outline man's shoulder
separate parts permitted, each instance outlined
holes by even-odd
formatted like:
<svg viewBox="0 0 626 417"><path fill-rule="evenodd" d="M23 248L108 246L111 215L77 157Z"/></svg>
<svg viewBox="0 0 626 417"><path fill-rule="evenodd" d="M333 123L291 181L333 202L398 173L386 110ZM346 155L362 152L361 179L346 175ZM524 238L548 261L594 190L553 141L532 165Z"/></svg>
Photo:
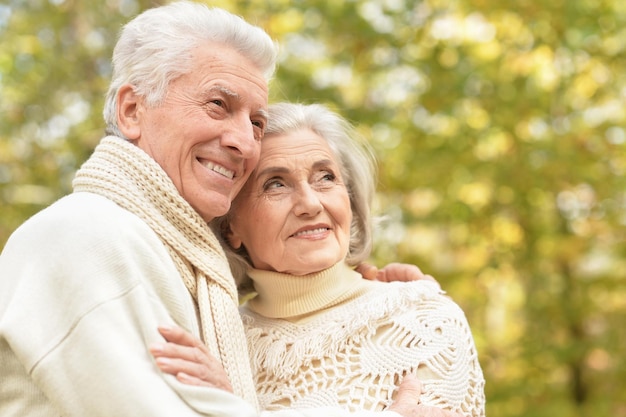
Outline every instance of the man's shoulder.
<svg viewBox="0 0 626 417"><path fill-rule="evenodd" d="M52 227L61 228L71 234L73 229L80 233L90 231L117 233L130 227L149 227L136 216L105 197L91 193L82 192L80 193L73 193L63 197L30 218L23 226L31 229Z"/></svg>
<svg viewBox="0 0 626 417"><path fill-rule="evenodd" d="M113 222L118 219L126 217L130 218L135 216L106 197L97 194L85 192L78 192L69 194L61 198L49 206L33 216L33 218L41 217L43 218L66 219L78 221L82 220L99 221L104 222L109 221Z"/></svg>
<svg viewBox="0 0 626 417"><path fill-rule="evenodd" d="M147 224L133 214L104 197L90 193L72 193L60 199L34 215L22 224L10 237L5 248L16 247L28 247L42 251L52 252L97 246L103 248L107 246L122 246L127 247L138 241L160 244L158 237Z"/></svg>
<svg viewBox="0 0 626 417"><path fill-rule="evenodd" d="M26 275L35 280L61 280L66 288L79 288L87 281L91 287L98 282L101 292L103 286L115 289L127 288L140 282L151 282L176 273L176 269L165 246L156 233L143 220L103 197L88 193L75 193L62 198L30 218L12 234L0 255L0 275L5 274L17 277Z"/></svg>

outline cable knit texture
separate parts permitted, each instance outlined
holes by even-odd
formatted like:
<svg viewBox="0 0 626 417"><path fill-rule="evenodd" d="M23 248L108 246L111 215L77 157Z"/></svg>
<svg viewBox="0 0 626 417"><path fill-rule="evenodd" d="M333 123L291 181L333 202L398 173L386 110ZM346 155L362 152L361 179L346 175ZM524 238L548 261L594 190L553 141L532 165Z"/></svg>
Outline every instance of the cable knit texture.
<svg viewBox="0 0 626 417"><path fill-rule="evenodd" d="M202 338L214 356L220 359L229 377L235 393L253 404L257 404L248 358L248 354L238 311L238 298L236 288L222 247L204 220L181 196L168 176L154 160L139 148L125 140L115 137L106 137L98 145L93 154L77 173L73 184L75 192L88 192L102 195L141 218L156 232L169 251L186 286L196 301L200 322ZM229 326L215 326L216 323L229 323Z"/></svg>
<svg viewBox="0 0 626 417"><path fill-rule="evenodd" d="M349 410L381 410L391 404L396 386L406 373L416 373L423 385L422 403L443 408L474 417L484 416L484 380L470 329L463 311L433 283L425 281L385 283L367 281L344 264L344 262L320 273L303 276L294 276L267 271L253 270L249 272L259 295L241 308L257 386L257 393L262 408L276 410L288 407L305 408L325 405L340 406Z"/></svg>

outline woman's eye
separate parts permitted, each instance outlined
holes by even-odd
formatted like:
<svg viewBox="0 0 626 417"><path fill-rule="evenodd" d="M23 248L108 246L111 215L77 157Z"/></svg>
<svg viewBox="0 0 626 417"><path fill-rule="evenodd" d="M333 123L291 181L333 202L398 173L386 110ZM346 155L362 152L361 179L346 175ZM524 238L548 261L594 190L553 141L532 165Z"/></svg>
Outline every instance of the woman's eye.
<svg viewBox="0 0 626 417"><path fill-rule="evenodd" d="M263 186L263 190L271 190L275 189L282 188L284 185L281 180L277 179L273 179L266 181Z"/></svg>
<svg viewBox="0 0 626 417"><path fill-rule="evenodd" d="M338 184L338 177L334 173L326 171L321 171L317 176L314 182L316 188L321 189L328 189L333 187Z"/></svg>
<svg viewBox="0 0 626 417"><path fill-rule="evenodd" d="M336 177L333 173L327 172L323 173L322 172L320 178L321 180L322 181L327 181L334 182L336 178Z"/></svg>

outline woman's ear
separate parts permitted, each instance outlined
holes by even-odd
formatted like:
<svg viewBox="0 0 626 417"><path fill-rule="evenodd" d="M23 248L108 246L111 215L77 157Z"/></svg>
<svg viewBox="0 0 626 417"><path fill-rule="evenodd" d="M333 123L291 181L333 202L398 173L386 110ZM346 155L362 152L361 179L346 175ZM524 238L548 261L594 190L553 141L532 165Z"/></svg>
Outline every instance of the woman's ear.
<svg viewBox="0 0 626 417"><path fill-rule="evenodd" d="M229 223L226 222L222 224L220 232L224 239L232 249L236 250L240 249L242 245L242 241L239 237L237 233L233 232L232 228Z"/></svg>
<svg viewBox="0 0 626 417"><path fill-rule="evenodd" d="M117 95L117 116L118 128L125 137L130 140L137 140L141 135L141 127L139 121L139 113L142 102L141 97L136 94L132 85L128 84L124 84L119 89Z"/></svg>
<svg viewBox="0 0 626 417"><path fill-rule="evenodd" d="M232 232L228 234L226 238L228 243L233 249L237 250L241 248L243 244L241 240L236 234Z"/></svg>

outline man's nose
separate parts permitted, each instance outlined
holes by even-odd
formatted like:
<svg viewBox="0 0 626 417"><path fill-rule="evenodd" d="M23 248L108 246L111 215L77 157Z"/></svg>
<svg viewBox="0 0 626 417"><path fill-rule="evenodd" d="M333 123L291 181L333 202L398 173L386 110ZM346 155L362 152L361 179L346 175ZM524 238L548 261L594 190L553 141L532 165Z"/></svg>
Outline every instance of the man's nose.
<svg viewBox="0 0 626 417"><path fill-rule="evenodd" d="M256 155L260 149L260 142L255 138L253 125L249 118L245 117L232 118L226 131L222 135L222 145L231 149L239 156L248 159Z"/></svg>

